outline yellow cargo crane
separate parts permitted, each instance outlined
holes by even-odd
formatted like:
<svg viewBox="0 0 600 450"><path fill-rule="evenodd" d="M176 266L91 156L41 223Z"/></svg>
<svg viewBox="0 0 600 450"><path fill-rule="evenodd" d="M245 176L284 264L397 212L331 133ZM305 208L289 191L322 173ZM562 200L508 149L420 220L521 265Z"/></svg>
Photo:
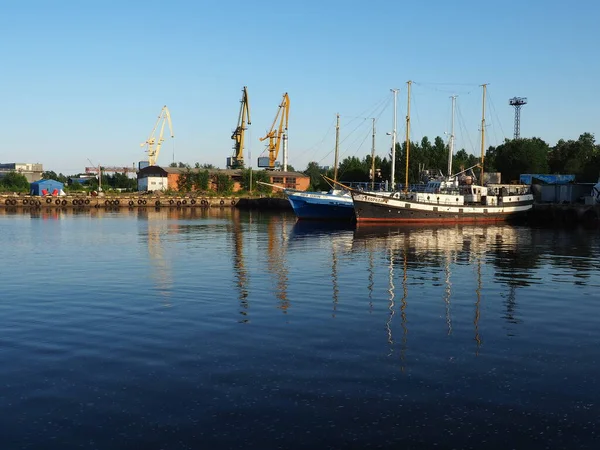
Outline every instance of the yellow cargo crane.
<svg viewBox="0 0 600 450"><path fill-rule="evenodd" d="M251 125L250 115L250 111L247 88L245 85L242 91L242 96L237 126L232 134L231 139L235 140L234 149L234 156L227 158L227 168L232 169L244 168L244 158L243 156L245 131L247 130L247 125Z"/></svg>
<svg viewBox="0 0 600 450"><path fill-rule="evenodd" d="M142 147L147 146L148 159L150 167L156 165L157 159L159 155L162 143L164 140L163 138L165 123L168 122L171 138L174 138L171 119L169 111L166 105L164 105L151 133L149 138L143 143L139 145ZM155 138L156 131L162 119L162 122L158 139Z"/></svg>
<svg viewBox="0 0 600 450"><path fill-rule="evenodd" d="M269 139L268 148L269 154L268 158L264 157L258 159L258 167L263 167L269 170L275 170L275 162L278 156L282 140L283 142L283 170L287 171L287 137L289 110L290 100L287 92L283 94L283 98L280 104L276 115L269 132L264 137L260 138L260 142ZM279 126L277 130L274 128L279 118Z"/></svg>

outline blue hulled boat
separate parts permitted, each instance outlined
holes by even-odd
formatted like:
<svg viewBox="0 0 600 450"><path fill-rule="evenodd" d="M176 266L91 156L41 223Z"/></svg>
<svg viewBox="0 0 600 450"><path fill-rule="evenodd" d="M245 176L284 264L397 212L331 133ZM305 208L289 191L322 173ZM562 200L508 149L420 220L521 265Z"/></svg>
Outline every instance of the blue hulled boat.
<svg viewBox="0 0 600 450"><path fill-rule="evenodd" d="M353 201L351 196L347 191L337 190L334 189L328 192L307 192L287 190L285 192L296 215L300 219L323 220L355 220Z"/></svg>

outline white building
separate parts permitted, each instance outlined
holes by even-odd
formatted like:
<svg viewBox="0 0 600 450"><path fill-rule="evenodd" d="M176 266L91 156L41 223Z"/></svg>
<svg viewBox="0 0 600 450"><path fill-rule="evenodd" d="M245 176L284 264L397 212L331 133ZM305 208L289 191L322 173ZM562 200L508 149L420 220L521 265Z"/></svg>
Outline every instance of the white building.
<svg viewBox="0 0 600 450"><path fill-rule="evenodd" d="M11 172L16 172L21 174L25 176L28 182L32 183L41 179L43 172L43 165L38 163L0 163L0 178Z"/></svg>
<svg viewBox="0 0 600 450"><path fill-rule="evenodd" d="M138 191L163 191L168 189L168 172L159 166L148 166L138 171L138 177L137 181Z"/></svg>

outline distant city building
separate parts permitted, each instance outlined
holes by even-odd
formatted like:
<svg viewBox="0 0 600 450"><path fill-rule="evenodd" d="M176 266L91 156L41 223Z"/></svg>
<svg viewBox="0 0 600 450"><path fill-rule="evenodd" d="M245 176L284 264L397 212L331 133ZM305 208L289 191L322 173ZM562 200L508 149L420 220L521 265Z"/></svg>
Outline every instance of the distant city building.
<svg viewBox="0 0 600 450"><path fill-rule="evenodd" d="M41 179L43 172L43 165L38 163L0 163L0 178L11 172L16 172L21 174L25 176L28 182L32 183Z"/></svg>

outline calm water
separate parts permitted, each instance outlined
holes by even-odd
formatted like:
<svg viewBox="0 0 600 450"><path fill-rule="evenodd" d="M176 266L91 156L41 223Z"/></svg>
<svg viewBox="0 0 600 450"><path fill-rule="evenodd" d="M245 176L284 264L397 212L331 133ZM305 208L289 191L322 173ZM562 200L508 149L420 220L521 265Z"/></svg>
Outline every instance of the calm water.
<svg viewBox="0 0 600 450"><path fill-rule="evenodd" d="M0 242L3 258L0 280L0 449L63 449L380 448L598 448L600 408L600 233L596 231L560 231L496 226L419 228L381 227L344 228L297 223L291 214L251 214L235 211L156 211L10 213L0 209Z"/></svg>

